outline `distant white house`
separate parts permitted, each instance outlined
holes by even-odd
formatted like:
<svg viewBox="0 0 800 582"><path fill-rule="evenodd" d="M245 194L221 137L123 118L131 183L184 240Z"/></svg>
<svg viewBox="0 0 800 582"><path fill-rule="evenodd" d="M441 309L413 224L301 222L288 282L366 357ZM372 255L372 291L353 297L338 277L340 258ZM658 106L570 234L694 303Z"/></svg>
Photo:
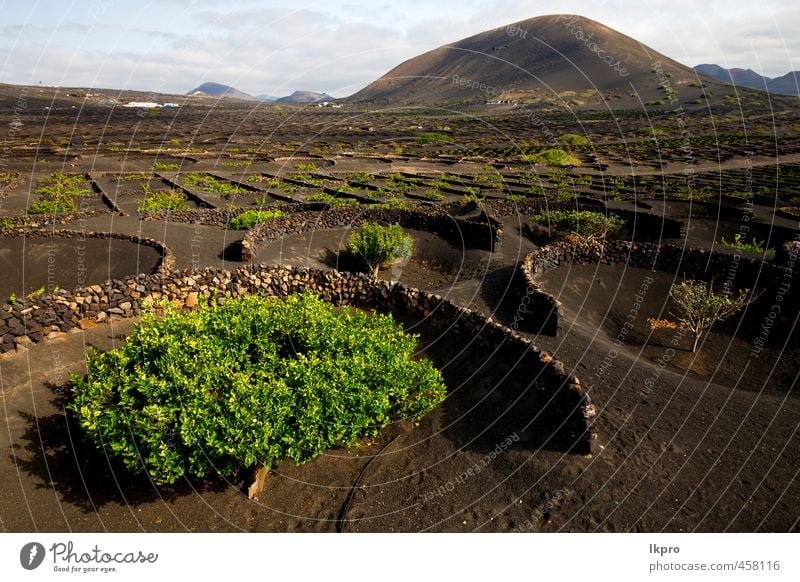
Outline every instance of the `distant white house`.
<svg viewBox="0 0 800 582"><path fill-rule="evenodd" d="M162 106L158 103L152 102L137 102L133 101L124 105L125 107L140 108L157 108Z"/></svg>

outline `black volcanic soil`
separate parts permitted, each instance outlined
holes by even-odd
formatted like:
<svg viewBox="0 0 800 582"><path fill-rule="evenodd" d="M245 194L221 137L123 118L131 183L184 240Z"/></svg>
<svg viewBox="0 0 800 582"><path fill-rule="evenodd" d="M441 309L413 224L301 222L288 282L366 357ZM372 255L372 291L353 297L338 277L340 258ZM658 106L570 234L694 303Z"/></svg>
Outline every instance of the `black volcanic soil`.
<svg viewBox="0 0 800 582"><path fill-rule="evenodd" d="M762 325L767 319L775 298L763 295L734 318L718 324L703 339L697 352L691 353L692 339L688 333L677 330L650 330L647 318L675 320L668 313L674 308L669 296L670 285L682 280L680 276L630 267L582 264L562 267L545 272L540 278L541 283L564 304L564 342L570 341L570 336L581 336L598 344L608 343L609 349L624 350L639 363L649 366L665 365L668 370L687 377L731 389L781 394L795 389L797 363L800 359L800 333L797 329L796 314L786 313L769 322L769 332L765 347L757 349L754 342L762 333ZM609 367L602 364L587 376L587 380L599 380ZM624 328L623 341L617 341Z"/></svg>
<svg viewBox="0 0 800 582"><path fill-rule="evenodd" d="M5 426L0 432L0 528L7 531L537 531L798 531L800 500L797 373L796 305L788 306L759 361L748 358L764 307L754 303L752 313L717 327L696 356L678 348L661 369L659 364L672 337L664 334L648 339L642 320L662 306L668 280L659 276L628 340L618 347L612 341L644 274L586 267L548 272L544 282L560 294L568 317L564 333L556 338L528 333L540 347L556 353L584 382L598 408L599 450L591 457L568 454L539 427L524 432L532 407L508 404L530 384L530 372L498 359L489 346L461 346L453 338L423 337L424 350L445 370L452 397L417 426L393 425L378 440L348 451L336 449L304 466L277 466L258 502L243 496L244 478L159 488L108 465L107 459L84 447L62 412L67 370L82 371L87 344L105 349L121 343L133 322L106 324L0 357L0 388ZM135 214L137 194L125 194L106 173L153 171L155 162L180 164L182 171L213 172L242 181L256 173L294 173L298 162L313 163L341 179L351 172L456 174L469 181L488 165L530 186L539 180L520 176L535 169L517 155L523 140L550 148L549 134L586 133L591 144L574 150L584 163L577 173L626 177L632 172L679 175L687 171L685 145L691 150L699 183L712 184L712 198L743 188L749 177L760 200L753 209L761 223L797 232L797 221L776 217L764 190L792 196L800 184L800 172L788 162L800 162L800 115L778 98L760 110L745 93L744 107L725 101L726 90L716 90L711 108L685 106L686 117L637 103L627 112L625 93L603 104L601 111L536 112L544 123L521 110L480 109L480 115L396 109L363 110L349 102L342 110L195 101L156 116L48 95L55 90L36 88L31 95L4 171L20 172L20 180L0 193L0 219L20 221L36 181L55 172L86 172L131 215L112 215L97 196L92 202L105 213L82 219L87 230L136 234L161 240L176 253L176 267L239 267L236 248L244 233L196 224L141 221ZM433 291L511 326L521 298L512 278L516 264L535 246L525 232L526 216L503 217L503 242L497 253L465 251L429 233L414 232L418 252L395 276L405 284ZM736 219L721 220L715 209L662 198L686 194L654 187L644 195L653 212L690 220L687 243L706 248L739 229ZM322 267L361 268L334 260L346 229L289 237L264 249L257 260ZM135 245L110 261L103 249L92 259L97 268L85 282L100 283L116 267L122 275L151 267ZM20 89L0 84L1 125L8 126ZM48 282L41 261L26 263L25 277L42 277L26 293ZM13 254L0 273L0 284L19 273L21 257ZM453 144L419 143L423 132L443 132ZM507 451L492 459L494 447L514 433L522 437ZM660 130L657 141L640 133L650 125ZM68 249L58 268L75 263ZM681 85L681 100L697 92ZM771 244L787 235L775 228ZM612 201L630 210L633 201ZM691 134L684 144L683 122ZM471 467L475 476L461 477Z"/></svg>
<svg viewBox="0 0 800 582"><path fill-rule="evenodd" d="M4 273L0 281L0 297L4 302L12 293L21 298L41 288L52 290L56 285L67 290L133 274L154 272L160 263L161 255L155 248L129 241L112 238L88 238L82 239L68 238L0 237L0 272Z"/></svg>

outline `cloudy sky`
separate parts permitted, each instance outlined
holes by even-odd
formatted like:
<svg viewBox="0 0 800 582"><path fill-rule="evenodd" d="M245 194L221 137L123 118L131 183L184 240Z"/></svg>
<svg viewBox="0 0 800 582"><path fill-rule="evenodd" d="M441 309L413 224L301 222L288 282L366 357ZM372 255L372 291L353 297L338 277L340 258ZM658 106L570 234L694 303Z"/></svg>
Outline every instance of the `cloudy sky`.
<svg viewBox="0 0 800 582"><path fill-rule="evenodd" d="M721 0L557 0L441 0L435 3L419 0L393 2L358 0L227 0L167 0L130 2L121 0L0 0L0 83L120 88L183 93L208 80L227 84L252 94L285 95L297 89L324 91L338 97L351 94L406 59L433 48L491 28L543 14L576 13L598 20L688 65L715 63L728 67L750 68L769 77L800 69L800 20L796 0L725 1Z"/></svg>

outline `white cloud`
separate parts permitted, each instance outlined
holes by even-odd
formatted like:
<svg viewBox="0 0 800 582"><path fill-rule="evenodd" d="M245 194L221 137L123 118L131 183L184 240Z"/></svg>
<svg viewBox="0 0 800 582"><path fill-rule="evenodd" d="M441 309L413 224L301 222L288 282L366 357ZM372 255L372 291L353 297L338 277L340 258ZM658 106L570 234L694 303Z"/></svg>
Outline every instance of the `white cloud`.
<svg viewBox="0 0 800 582"><path fill-rule="evenodd" d="M28 13L5 15L0 52L0 81L21 83L38 82L184 92L205 81L222 82L251 93L286 94L296 89L323 90L338 96L348 95L403 61L429 49L501 25L542 14L565 12L584 14L621 31L686 64L706 62L751 68L773 77L800 67L791 57L800 53L800 21L792 4L771 0L756 3L689 0L672 0L667 4L652 0L636 3L620 0L593 1L577 0L467 0L433 3L416 0L400 3L369 4L361 0L299 2L297 10L287 2L230 2L226 4L196 0L190 4L172 1L138 5L118 3L89 19L86 6L48 18L34 16L25 24Z"/></svg>

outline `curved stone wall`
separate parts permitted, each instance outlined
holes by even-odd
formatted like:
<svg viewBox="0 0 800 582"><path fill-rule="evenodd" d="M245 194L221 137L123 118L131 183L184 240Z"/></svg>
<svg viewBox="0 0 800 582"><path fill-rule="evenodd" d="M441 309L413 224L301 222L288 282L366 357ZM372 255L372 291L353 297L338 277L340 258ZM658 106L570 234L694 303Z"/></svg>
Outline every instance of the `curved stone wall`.
<svg viewBox="0 0 800 582"><path fill-rule="evenodd" d="M551 244L541 247L525 256L520 265L521 279L530 298L530 308L524 319L527 326L534 326L551 336L557 333L561 316L559 302L537 282L538 274L563 264L601 263L611 265L622 265L679 274L691 279L709 280L715 277L729 279L733 288L747 288L776 289L786 281L794 281L792 287L796 290L800 278L792 260L791 268L777 263L769 263L734 252L714 252L703 249L687 248L675 245L666 245L615 240L587 239L572 235ZM786 256L796 257L798 250L790 251L795 247L787 245Z"/></svg>
<svg viewBox="0 0 800 582"><path fill-rule="evenodd" d="M533 346L529 340L473 311L458 306L441 297L420 290L373 280L361 274L278 267L248 266L232 271L217 269L189 270L149 275L139 275L95 285L72 292L63 290L54 295L43 296L30 303L0 306L0 330L2 351L25 349L27 344L60 337L66 332L93 327L101 323L139 315L143 307L158 301L168 301L175 307L193 309L202 302L201 296L215 296L219 302L230 298L258 293L279 297L308 290L337 305L347 305L391 314L401 320L420 322L463 343L477 342L498 355L506 355L514 362L515 380L503 388L534 394L538 402L545 402L554 432L570 440L573 452L590 453L597 436L592 426L595 409L577 377L567 374L562 363Z"/></svg>

